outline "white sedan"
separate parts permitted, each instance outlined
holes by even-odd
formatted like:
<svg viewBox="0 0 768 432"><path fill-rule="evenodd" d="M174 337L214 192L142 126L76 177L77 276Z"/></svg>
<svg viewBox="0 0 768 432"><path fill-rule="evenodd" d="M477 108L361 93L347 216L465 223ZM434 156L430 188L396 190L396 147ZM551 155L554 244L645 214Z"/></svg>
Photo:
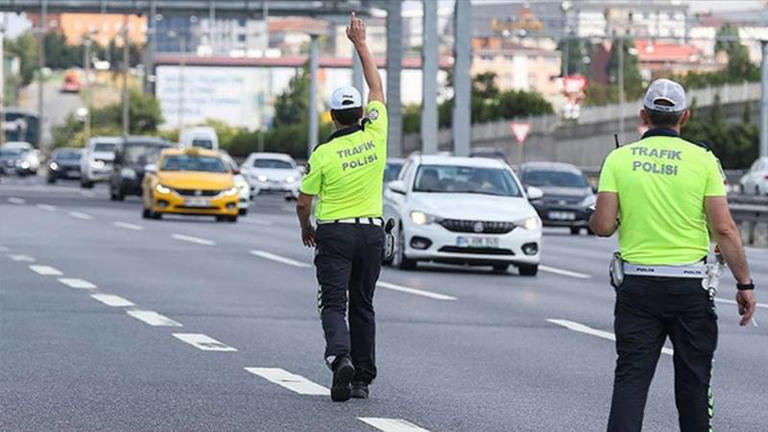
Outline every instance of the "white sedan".
<svg viewBox="0 0 768 432"><path fill-rule="evenodd" d="M406 161L397 180L390 182L384 193L384 217L396 219L396 241L393 265L405 269L414 269L419 261L492 266L496 272L505 272L511 264L517 267L521 275L533 276L538 272L542 231L540 218L528 199L539 199L543 193L533 186L526 191L512 170L502 160L445 156L425 156L415 155Z"/></svg>
<svg viewBox="0 0 768 432"><path fill-rule="evenodd" d="M742 177L740 181L742 188L742 192L746 194L763 195L768 195L768 157L760 157L752 165L749 171Z"/></svg>
<svg viewBox="0 0 768 432"><path fill-rule="evenodd" d="M290 155L279 153L251 153L241 166L241 171L246 177L251 187L254 196L264 192L270 192L285 193L287 198L296 198L298 195L298 190L302 174L295 161Z"/></svg>

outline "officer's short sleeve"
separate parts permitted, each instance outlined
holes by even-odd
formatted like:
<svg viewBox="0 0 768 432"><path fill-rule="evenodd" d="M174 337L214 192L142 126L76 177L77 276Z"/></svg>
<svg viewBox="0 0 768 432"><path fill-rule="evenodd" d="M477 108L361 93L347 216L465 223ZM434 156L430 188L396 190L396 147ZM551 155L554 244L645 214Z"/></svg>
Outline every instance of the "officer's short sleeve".
<svg viewBox="0 0 768 432"><path fill-rule="evenodd" d="M386 137L388 125L388 118L386 106L380 101L374 100L369 103L366 109L366 114L365 129L373 132L378 138L382 138Z"/></svg>
<svg viewBox="0 0 768 432"><path fill-rule="evenodd" d="M615 174L615 153L613 152L608 155L603 164L600 174L598 192L618 192Z"/></svg>
<svg viewBox="0 0 768 432"><path fill-rule="evenodd" d="M321 189L322 177L322 153L316 150L312 152L307 164L306 173L302 181L300 192L306 195L318 195Z"/></svg>
<svg viewBox="0 0 768 432"><path fill-rule="evenodd" d="M719 161L716 157L712 156L707 168L706 181L705 196L726 196L725 183L725 176Z"/></svg>

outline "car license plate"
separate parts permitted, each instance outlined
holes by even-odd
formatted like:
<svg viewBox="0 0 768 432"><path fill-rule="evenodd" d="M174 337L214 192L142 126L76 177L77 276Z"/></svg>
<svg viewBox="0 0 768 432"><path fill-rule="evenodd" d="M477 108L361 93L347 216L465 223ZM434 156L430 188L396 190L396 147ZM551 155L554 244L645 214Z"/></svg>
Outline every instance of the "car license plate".
<svg viewBox="0 0 768 432"><path fill-rule="evenodd" d="M68 171L67 174L68 177L80 177L80 172L76 170L70 170L72 171Z"/></svg>
<svg viewBox="0 0 768 432"><path fill-rule="evenodd" d="M551 220L555 220L570 221L575 220L575 213L573 212L560 212L557 211L553 212L549 212L549 219Z"/></svg>
<svg viewBox="0 0 768 432"><path fill-rule="evenodd" d="M497 248L499 243L498 238L488 237L468 237L459 236L457 239L457 246L461 247L482 248L484 247Z"/></svg>
<svg viewBox="0 0 768 432"><path fill-rule="evenodd" d="M190 199L185 199L185 206L192 207L209 207L210 205L210 201L206 199L198 198L188 198Z"/></svg>

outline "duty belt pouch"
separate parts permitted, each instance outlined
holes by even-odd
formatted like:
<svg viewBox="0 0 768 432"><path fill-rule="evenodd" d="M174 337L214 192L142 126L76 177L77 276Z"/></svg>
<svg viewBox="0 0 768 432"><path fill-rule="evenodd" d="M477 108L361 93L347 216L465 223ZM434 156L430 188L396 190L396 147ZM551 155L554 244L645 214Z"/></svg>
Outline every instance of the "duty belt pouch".
<svg viewBox="0 0 768 432"><path fill-rule="evenodd" d="M624 278L623 261L620 252L614 252L611 260L609 266L609 275L611 284L617 292L622 284Z"/></svg>
<svg viewBox="0 0 768 432"><path fill-rule="evenodd" d="M382 259L383 263L388 264L392 262L394 255L395 240L392 231L395 225L394 219L388 219L383 227L384 233L384 246L383 255Z"/></svg>

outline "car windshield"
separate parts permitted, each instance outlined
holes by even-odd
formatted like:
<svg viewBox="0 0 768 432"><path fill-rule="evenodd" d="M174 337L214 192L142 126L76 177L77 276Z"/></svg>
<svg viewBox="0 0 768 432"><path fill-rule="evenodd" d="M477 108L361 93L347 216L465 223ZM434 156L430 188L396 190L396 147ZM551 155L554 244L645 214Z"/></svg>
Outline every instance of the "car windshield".
<svg viewBox="0 0 768 432"><path fill-rule="evenodd" d="M96 143L93 148L94 153L95 152L114 152L115 148L115 144L113 143Z"/></svg>
<svg viewBox="0 0 768 432"><path fill-rule="evenodd" d="M385 169L383 182L386 183L396 180L402 168L403 163L397 162L388 162Z"/></svg>
<svg viewBox="0 0 768 432"><path fill-rule="evenodd" d="M20 156L23 154L24 150L20 149L0 149L0 157L9 157Z"/></svg>
<svg viewBox="0 0 768 432"><path fill-rule="evenodd" d="M194 139L192 142L192 146L207 149L213 149L213 143L211 140L207 139Z"/></svg>
<svg viewBox="0 0 768 432"><path fill-rule="evenodd" d="M513 197L521 197L521 193L511 173L506 170L498 168L493 168L439 165L421 165L417 172L413 191L418 192L461 193L483 194Z"/></svg>
<svg viewBox="0 0 768 432"><path fill-rule="evenodd" d="M201 172L226 173L227 169L223 162L219 157L211 156L181 155L169 155L164 158L161 167L161 171L194 171Z"/></svg>
<svg viewBox="0 0 768 432"><path fill-rule="evenodd" d="M565 171L536 170L526 171L523 175L523 183L530 185L540 187L554 186L555 187L565 187L584 188L589 186L587 179L580 173Z"/></svg>
<svg viewBox="0 0 768 432"><path fill-rule="evenodd" d="M153 144L129 144L124 147L123 164L135 164L144 165L156 162L160 155L160 154L164 147Z"/></svg>
<svg viewBox="0 0 768 432"><path fill-rule="evenodd" d="M78 151L74 150L69 150L71 151L63 151L56 153L54 159L58 160L62 160L75 161L80 159L81 155L82 154Z"/></svg>
<svg viewBox="0 0 768 432"><path fill-rule="evenodd" d="M276 159L264 159L260 158L253 161L253 166L257 168L285 169L293 169L292 164L287 161Z"/></svg>

